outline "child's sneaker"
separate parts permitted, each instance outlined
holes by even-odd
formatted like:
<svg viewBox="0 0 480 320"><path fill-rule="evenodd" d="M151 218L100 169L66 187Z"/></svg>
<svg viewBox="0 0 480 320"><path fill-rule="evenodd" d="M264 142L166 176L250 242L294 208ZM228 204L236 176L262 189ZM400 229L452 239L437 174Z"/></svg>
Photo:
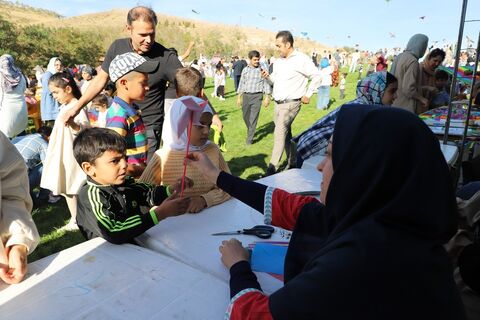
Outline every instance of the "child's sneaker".
<svg viewBox="0 0 480 320"><path fill-rule="evenodd" d="M223 97L219 97L219 100L224 101L225 101L225 98Z"/></svg>

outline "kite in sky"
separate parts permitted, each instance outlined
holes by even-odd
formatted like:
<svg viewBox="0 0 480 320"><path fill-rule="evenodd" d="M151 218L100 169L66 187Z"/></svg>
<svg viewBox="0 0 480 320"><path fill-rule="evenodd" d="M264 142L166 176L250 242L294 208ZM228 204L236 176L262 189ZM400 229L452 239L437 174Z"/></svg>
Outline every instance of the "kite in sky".
<svg viewBox="0 0 480 320"><path fill-rule="evenodd" d="M391 38L395 38L396 36L394 33L390 32L389 31L389 35Z"/></svg>
<svg viewBox="0 0 480 320"><path fill-rule="evenodd" d="M195 10L193 8L191 11L196 14L198 14L200 13Z"/></svg>
<svg viewBox="0 0 480 320"><path fill-rule="evenodd" d="M276 17L271 17L271 19L272 21L276 20Z"/></svg>
<svg viewBox="0 0 480 320"><path fill-rule="evenodd" d="M427 16L420 16L419 19L424 20L426 17Z"/></svg>
<svg viewBox="0 0 480 320"><path fill-rule="evenodd" d="M308 34L308 32L300 32L302 36L306 37Z"/></svg>
<svg viewBox="0 0 480 320"><path fill-rule="evenodd" d="M258 13L259 16L263 18L264 18L264 14L263 16L261 13Z"/></svg>

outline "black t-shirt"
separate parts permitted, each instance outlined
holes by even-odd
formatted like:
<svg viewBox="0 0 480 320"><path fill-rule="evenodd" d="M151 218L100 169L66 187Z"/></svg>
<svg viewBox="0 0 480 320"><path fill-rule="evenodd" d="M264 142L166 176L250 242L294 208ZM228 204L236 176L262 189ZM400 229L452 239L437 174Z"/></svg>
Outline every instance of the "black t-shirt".
<svg viewBox="0 0 480 320"><path fill-rule="evenodd" d="M238 60L234 62L232 67L234 71L234 75L241 75L242 71L247 65L246 61L242 59L243 60Z"/></svg>
<svg viewBox="0 0 480 320"><path fill-rule="evenodd" d="M159 62L159 67L155 73L149 74L148 84L150 89L147 93L143 101L135 102L140 108L143 121L146 126L153 129L161 130L163 124L164 114L164 109L165 87L168 80L173 83L176 70L182 67L182 65L175 54L160 44L155 42L150 51L142 55L146 60L154 60ZM109 66L111 62L117 55L134 51L129 38L119 39L114 41L108 50L101 68L108 73Z"/></svg>

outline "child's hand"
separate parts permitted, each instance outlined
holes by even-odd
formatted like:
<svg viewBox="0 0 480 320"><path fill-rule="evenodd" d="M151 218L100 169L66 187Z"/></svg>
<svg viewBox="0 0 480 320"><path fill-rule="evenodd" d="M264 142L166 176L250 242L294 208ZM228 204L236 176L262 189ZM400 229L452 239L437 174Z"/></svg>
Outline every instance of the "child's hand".
<svg viewBox="0 0 480 320"><path fill-rule="evenodd" d="M187 211L187 212L192 213L197 213L207 207L207 204L204 198L200 196L195 196L197 197L192 197L188 208Z"/></svg>
<svg viewBox="0 0 480 320"><path fill-rule="evenodd" d="M190 154L185 160L187 164L192 166L198 169L207 179L213 183L216 183L218 176L220 173L220 169L217 168L204 153L200 152L194 152Z"/></svg>
<svg viewBox="0 0 480 320"><path fill-rule="evenodd" d="M155 210L155 212L159 221L164 219L168 217L184 214L187 210L189 206L191 199L190 197L178 197L178 193L174 192L171 196L164 200Z"/></svg>
<svg viewBox="0 0 480 320"><path fill-rule="evenodd" d="M20 282L24 277L26 273L27 269L27 248L23 245L14 245L7 248L8 266L4 265L0 266L0 278L5 282L9 284L15 284Z"/></svg>
<svg viewBox="0 0 480 320"><path fill-rule="evenodd" d="M175 193L180 194L181 192L182 179L180 177L175 183L175 184L169 186L169 190L171 194ZM187 177L185 177L185 188L192 188L194 184L193 180Z"/></svg>

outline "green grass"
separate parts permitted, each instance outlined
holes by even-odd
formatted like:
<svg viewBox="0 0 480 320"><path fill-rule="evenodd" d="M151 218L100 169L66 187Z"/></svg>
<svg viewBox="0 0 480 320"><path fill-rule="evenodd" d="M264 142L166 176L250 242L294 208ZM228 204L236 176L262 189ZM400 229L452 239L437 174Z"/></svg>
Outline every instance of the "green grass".
<svg viewBox="0 0 480 320"><path fill-rule="evenodd" d="M210 99L212 104L221 117L224 127L223 131L227 145L227 151L223 154L233 174L252 181L263 175L269 162L273 144L273 102L266 108L262 107L253 144L247 146L245 142L246 136L246 128L243 121L241 107L236 106L236 98L232 79L227 79L225 102L214 98ZM79 231L56 231L67 223L70 217L67 207L63 198L59 202L34 210L33 217L41 237L41 241L38 247L29 257L30 262L70 247L84 241ZM331 88L331 97L332 103L330 109L326 111L320 111L316 109L316 95L313 96L309 104L303 105L292 126L292 132L294 136L306 129L318 119L342 104L354 99L357 79L357 73L348 75L344 101L339 99L339 87ZM207 78L206 87L206 93L209 98L213 88L212 80Z"/></svg>

